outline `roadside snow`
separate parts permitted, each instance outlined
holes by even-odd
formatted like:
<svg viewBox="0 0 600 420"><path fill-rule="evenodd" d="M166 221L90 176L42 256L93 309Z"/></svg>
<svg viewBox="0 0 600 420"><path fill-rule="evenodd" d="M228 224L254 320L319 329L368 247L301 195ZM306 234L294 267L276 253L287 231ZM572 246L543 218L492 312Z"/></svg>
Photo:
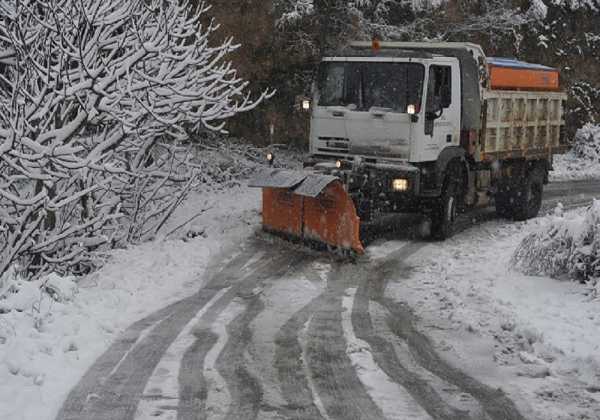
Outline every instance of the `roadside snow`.
<svg viewBox="0 0 600 420"><path fill-rule="evenodd" d="M584 127L577 131L572 149L563 155L555 155L553 165L554 170L550 172L550 181L557 181L579 180L594 179L600 179L600 125L587 124Z"/></svg>
<svg viewBox="0 0 600 420"><path fill-rule="evenodd" d="M558 207L554 216L550 218L547 225L524 238L514 254L512 261L518 269L526 274L539 275L546 275L555 278L565 277L585 282L593 289L595 297L600 295L600 200L595 200L589 208L563 215L562 207Z"/></svg>
<svg viewBox="0 0 600 420"><path fill-rule="evenodd" d="M482 382L503 389L515 400L526 418L555 419L597 418L600 411L600 300L591 298L586 287L578 283L524 275L513 270L510 257L524 237L549 223L553 215L523 223L491 222L469 230L446 242L429 244L405 262L413 267L411 277L389 283L387 294L399 301L407 302L414 309L421 328L431 336L441 354Z"/></svg>
<svg viewBox="0 0 600 420"><path fill-rule="evenodd" d="M128 248L113 251L107 264L99 271L83 278L51 276L32 282L26 282L9 273L0 283L0 412L1 420L35 420L54 419L66 395L95 360L130 324L167 305L194 293L205 283L204 272L218 254L231 254L258 225L259 190L242 187L231 188L226 194L194 194L178 212L164 231L168 232L186 221L202 208L212 207L201 215L168 237Z"/></svg>

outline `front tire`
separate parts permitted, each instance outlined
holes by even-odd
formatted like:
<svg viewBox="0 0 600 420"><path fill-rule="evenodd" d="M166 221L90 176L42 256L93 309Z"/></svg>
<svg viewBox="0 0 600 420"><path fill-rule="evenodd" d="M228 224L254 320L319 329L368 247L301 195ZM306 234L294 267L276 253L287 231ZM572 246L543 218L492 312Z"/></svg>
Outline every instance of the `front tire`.
<svg viewBox="0 0 600 420"><path fill-rule="evenodd" d="M432 214L431 237L438 240L444 240L449 238L454 235L456 228L456 221L458 214L459 206L459 202L461 198L461 191L462 179L461 172L458 168L454 168L448 173L441 196L437 205Z"/></svg>

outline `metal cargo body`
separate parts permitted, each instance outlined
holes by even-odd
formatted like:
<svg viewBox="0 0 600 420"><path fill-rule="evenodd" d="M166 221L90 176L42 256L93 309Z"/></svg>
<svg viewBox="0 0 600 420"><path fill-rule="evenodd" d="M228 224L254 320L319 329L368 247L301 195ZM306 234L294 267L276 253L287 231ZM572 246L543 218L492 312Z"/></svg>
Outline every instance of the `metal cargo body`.
<svg viewBox="0 0 600 420"><path fill-rule="evenodd" d="M567 99L566 94L561 92L535 92L488 90L484 92L485 109L484 114L484 127L481 133L481 160L493 160L515 158L548 158L554 153L559 153L565 150L566 145L561 143L562 139L562 132L561 128L565 123L561 102Z"/></svg>

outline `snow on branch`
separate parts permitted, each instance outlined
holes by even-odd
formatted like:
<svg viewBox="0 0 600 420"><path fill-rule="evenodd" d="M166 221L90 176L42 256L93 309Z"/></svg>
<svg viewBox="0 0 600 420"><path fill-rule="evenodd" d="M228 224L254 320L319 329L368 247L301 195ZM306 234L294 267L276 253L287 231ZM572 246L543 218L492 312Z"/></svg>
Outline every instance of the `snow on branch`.
<svg viewBox="0 0 600 420"><path fill-rule="evenodd" d="M267 90L254 97L247 92L247 83L239 77L226 57L238 48L231 38L217 45L211 38L217 26L214 22L204 23L208 5L178 0L0 0L0 276L15 260L34 274L53 262L75 266L90 258L90 254L102 244L114 244L121 240L139 240L159 227L185 196L197 174L190 163L189 134L199 130L224 131L225 121L238 113L251 110L273 94Z"/></svg>
<svg viewBox="0 0 600 420"><path fill-rule="evenodd" d="M600 200L594 200L593 204L584 211L580 211L573 214L565 214L560 204L555 211L555 215L549 217L549 222L542 229L525 237L514 253L512 259L513 266L526 274L535 275L546 275L557 278L566 276L584 282L588 282L600 292Z"/></svg>

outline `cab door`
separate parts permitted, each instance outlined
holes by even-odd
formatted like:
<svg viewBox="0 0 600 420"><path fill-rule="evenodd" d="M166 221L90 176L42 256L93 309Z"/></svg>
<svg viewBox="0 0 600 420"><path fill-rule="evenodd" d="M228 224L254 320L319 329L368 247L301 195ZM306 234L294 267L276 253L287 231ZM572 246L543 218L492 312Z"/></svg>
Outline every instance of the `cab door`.
<svg viewBox="0 0 600 420"><path fill-rule="evenodd" d="M424 122L424 135L423 140L417 151L417 161L436 161L443 148L459 145L460 141L460 112L461 108L459 67L457 62L449 62L447 63L433 64L429 66L428 73Z"/></svg>

